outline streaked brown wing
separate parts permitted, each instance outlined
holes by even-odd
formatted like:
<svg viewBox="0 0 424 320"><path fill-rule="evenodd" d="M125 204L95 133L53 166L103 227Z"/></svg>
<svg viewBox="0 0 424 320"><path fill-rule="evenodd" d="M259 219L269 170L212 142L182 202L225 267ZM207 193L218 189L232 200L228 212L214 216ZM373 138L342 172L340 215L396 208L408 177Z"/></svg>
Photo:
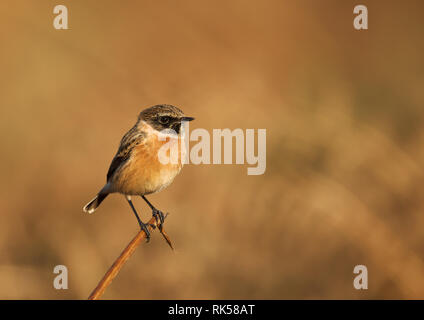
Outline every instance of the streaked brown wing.
<svg viewBox="0 0 424 320"><path fill-rule="evenodd" d="M112 161L107 174L107 181L109 181L120 166L121 167L130 158L132 150L143 140L145 134L138 129L136 125L128 131L124 136L121 141L120 146L115 156Z"/></svg>

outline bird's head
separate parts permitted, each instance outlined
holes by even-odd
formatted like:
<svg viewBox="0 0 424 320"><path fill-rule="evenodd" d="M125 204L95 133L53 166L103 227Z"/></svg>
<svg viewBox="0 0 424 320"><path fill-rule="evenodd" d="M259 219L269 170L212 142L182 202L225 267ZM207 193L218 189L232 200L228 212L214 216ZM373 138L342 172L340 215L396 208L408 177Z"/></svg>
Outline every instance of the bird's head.
<svg viewBox="0 0 424 320"><path fill-rule="evenodd" d="M161 105L156 105L152 107L146 109L142 111L139 115L138 119L144 121L156 130L159 131L170 129L174 130L179 135L181 128L181 123L184 121L191 121L195 118L185 116L182 110L174 106L170 105L163 104Z"/></svg>

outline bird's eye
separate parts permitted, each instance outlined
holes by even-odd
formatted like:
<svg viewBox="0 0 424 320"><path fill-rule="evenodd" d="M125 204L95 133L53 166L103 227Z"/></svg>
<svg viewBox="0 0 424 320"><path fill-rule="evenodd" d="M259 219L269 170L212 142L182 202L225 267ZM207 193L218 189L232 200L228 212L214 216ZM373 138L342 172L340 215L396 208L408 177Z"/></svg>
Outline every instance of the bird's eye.
<svg viewBox="0 0 424 320"><path fill-rule="evenodd" d="M158 118L159 122L159 123L164 124L168 124L170 120L170 117L168 116L162 116Z"/></svg>

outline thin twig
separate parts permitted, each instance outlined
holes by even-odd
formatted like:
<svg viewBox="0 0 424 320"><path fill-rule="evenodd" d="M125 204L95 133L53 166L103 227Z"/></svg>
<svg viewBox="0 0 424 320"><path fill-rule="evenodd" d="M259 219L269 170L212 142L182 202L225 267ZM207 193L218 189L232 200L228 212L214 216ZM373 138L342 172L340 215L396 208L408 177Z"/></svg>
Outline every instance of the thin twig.
<svg viewBox="0 0 424 320"><path fill-rule="evenodd" d="M146 239L146 233L142 230L140 230L127 246L109 269L93 291L88 298L88 300L98 300L103 294L106 289L117 275L127 260L131 257L135 250L142 241L142 240ZM148 224L148 229L150 233L158 226L155 217L152 217ZM162 227L160 231L169 246L173 249L170 239ZM166 218L168 214L166 214L165 217Z"/></svg>

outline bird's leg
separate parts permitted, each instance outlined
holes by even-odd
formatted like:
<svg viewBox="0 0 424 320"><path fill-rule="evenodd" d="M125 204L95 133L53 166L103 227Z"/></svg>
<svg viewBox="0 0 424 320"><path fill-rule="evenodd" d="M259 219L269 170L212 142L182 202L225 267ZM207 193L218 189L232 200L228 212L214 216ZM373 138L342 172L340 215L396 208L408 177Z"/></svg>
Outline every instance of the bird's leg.
<svg viewBox="0 0 424 320"><path fill-rule="evenodd" d="M139 217L133 204L131 199L128 197L127 196L127 200L134 213L141 228L146 234L146 241L149 242L150 238L150 233L147 228L147 224L144 224Z"/></svg>
<svg viewBox="0 0 424 320"><path fill-rule="evenodd" d="M140 196L143 198L152 210L152 214L154 218L155 217L157 223L159 218L160 224L157 225L159 229L162 233L162 229L165 217L164 216L163 212L160 212L162 211L156 209L147 199L144 195Z"/></svg>

